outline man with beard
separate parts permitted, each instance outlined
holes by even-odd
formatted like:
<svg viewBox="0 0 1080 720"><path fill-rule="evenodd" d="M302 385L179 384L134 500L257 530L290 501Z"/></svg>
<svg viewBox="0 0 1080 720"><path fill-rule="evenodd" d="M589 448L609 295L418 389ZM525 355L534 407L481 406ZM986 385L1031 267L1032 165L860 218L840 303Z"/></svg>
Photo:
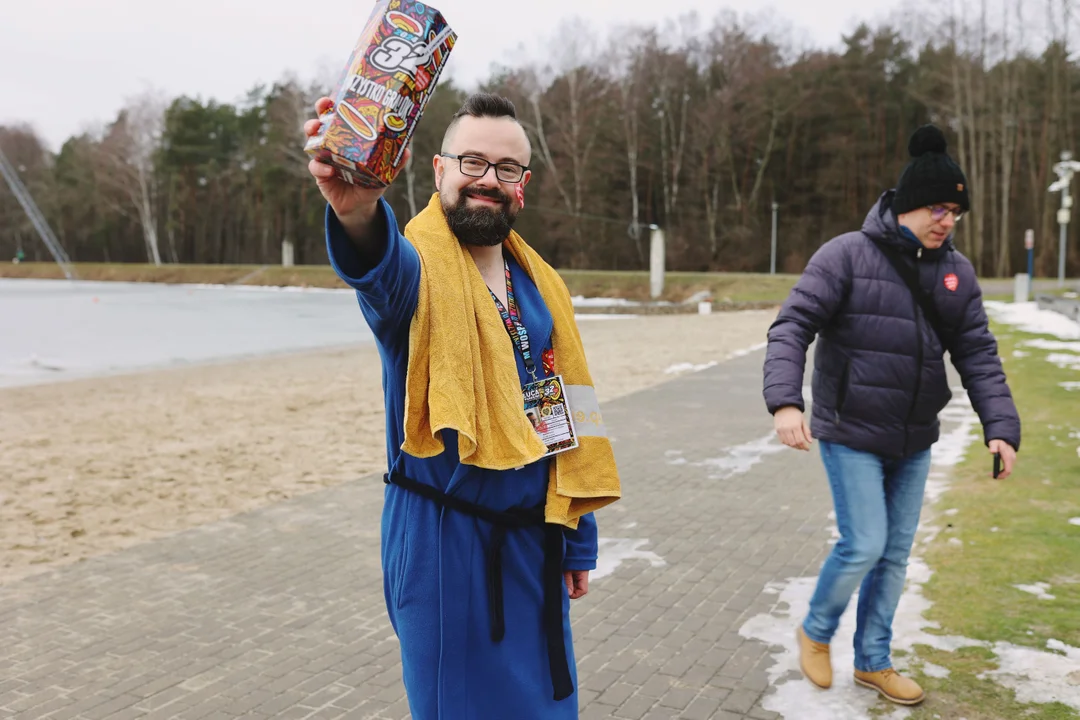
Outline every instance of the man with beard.
<svg viewBox="0 0 1080 720"><path fill-rule="evenodd" d="M569 600L585 596L597 558L597 527L592 512L620 497L619 480L583 352L568 291L557 274L512 230L529 180L530 143L508 99L480 93L469 98L447 128L441 151L433 160L436 192L402 234L382 191L352 186L336 178L329 167L312 160L309 168L328 203L326 226L329 259L337 274L354 289L381 353L387 425L388 470L381 530L385 601L401 647L404 679L413 719L548 719L578 718L575 665L569 619ZM315 105L320 117L333 103L324 97ZM304 130L314 136L320 123L312 119Z"/></svg>

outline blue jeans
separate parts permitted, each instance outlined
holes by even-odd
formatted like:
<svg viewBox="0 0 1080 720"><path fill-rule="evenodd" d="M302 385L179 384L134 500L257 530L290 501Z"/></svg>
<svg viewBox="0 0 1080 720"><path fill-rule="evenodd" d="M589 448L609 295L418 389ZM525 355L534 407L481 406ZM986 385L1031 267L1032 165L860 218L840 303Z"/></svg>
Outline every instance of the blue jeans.
<svg viewBox="0 0 1080 720"><path fill-rule="evenodd" d="M891 459L820 440L821 453L832 491L840 537L823 566L803 629L810 639L823 643L830 642L854 591L858 586L857 629L854 637L855 669L866 672L876 672L891 667L890 648L893 620L904 585L908 559L918 525L931 458L929 449L903 459Z"/></svg>

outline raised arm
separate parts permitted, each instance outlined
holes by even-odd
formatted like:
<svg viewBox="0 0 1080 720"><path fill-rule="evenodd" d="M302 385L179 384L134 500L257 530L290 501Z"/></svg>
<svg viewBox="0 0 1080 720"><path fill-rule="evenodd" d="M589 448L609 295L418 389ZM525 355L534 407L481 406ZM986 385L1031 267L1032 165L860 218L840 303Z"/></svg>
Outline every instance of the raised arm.
<svg viewBox="0 0 1080 720"><path fill-rule="evenodd" d="M333 168L314 159L309 162L309 170L328 204L325 221L327 249L331 265L340 278L356 291L364 315L376 336L384 343L394 338L400 338L415 309L420 278L420 260L415 250L399 231L397 222L389 205L383 198L386 188L371 189L349 184L336 176ZM316 102L316 111L320 116L332 107L331 99L323 97ZM318 133L321 123L317 118L305 123L305 132L310 137ZM406 150L406 161L411 150Z"/></svg>

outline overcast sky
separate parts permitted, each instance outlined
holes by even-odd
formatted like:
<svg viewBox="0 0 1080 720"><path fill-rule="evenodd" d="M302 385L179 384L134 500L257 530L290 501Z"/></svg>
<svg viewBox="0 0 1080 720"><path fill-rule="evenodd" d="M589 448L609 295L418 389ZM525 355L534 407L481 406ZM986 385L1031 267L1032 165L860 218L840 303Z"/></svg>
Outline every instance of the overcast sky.
<svg viewBox="0 0 1080 720"><path fill-rule="evenodd" d="M272 83L291 71L303 80L337 76L374 4L369 0L321 1L281 0L53 0L30 1L0 0L0 124L30 122L53 151L70 135L111 120L127 98L151 87L171 97L183 94L233 103L258 82ZM517 46L523 42L533 55L560 24L573 16L604 38L615 25L630 22L662 25L668 20L694 10L710 21L723 10L768 17L782 24L799 42L832 47L862 19L875 21L897 4L883 0L721 0L622 0L439 0L436 4L459 37L446 72L467 89L488 74L492 63L512 64ZM556 55L568 50L551 42L545 49Z"/></svg>

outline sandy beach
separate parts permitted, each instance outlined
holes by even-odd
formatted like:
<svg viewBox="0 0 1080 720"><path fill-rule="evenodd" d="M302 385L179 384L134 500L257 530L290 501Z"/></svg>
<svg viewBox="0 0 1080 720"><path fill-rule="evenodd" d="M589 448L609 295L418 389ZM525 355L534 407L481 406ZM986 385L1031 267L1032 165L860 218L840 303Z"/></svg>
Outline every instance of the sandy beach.
<svg viewBox="0 0 1080 720"><path fill-rule="evenodd" d="M383 470L386 458L380 360L373 345L354 348L267 357L238 363L207 365L0 390L0 583L8 583L44 570L122 548ZM601 402L673 379L675 367L718 362L762 342L776 311L750 311L733 313L579 320L585 347Z"/></svg>

